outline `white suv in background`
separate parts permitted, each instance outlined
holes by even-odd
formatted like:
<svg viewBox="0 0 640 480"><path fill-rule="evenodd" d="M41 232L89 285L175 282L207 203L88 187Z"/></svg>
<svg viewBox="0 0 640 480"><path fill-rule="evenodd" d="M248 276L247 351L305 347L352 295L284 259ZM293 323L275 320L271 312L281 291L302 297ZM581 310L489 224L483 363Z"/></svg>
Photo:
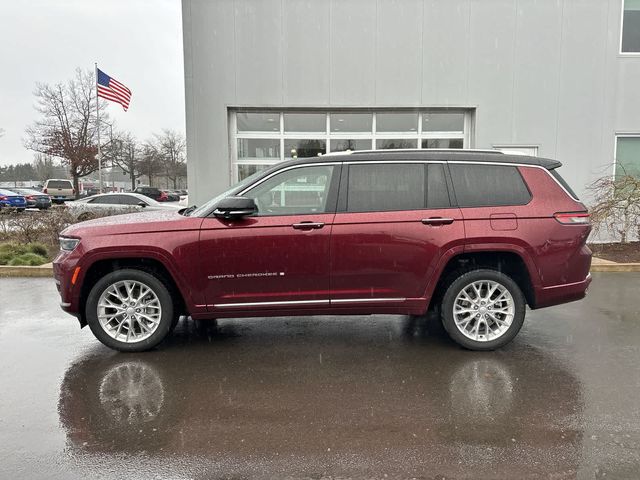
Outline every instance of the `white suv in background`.
<svg viewBox="0 0 640 480"><path fill-rule="evenodd" d="M66 200L74 200L76 192L71 181L66 179L48 179L45 183L42 192L50 196L53 203L62 203Z"/></svg>

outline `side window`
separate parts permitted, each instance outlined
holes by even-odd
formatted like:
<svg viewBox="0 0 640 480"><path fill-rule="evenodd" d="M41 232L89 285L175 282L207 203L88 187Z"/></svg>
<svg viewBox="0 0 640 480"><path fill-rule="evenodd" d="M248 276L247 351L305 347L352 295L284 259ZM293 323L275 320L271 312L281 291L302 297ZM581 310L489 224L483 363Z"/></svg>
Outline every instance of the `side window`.
<svg viewBox="0 0 640 480"><path fill-rule="evenodd" d="M407 164L395 163L393 164L374 164L350 165L348 177L347 211L354 212L389 211L424 209L426 201L425 188L425 169L424 164Z"/></svg>
<svg viewBox="0 0 640 480"><path fill-rule="evenodd" d="M118 198L118 203L124 205L137 206L143 200L140 200L134 197L126 195L119 195Z"/></svg>
<svg viewBox="0 0 640 480"><path fill-rule="evenodd" d="M118 200L116 195L103 195L105 196L98 197L94 199L91 203L96 204L108 204L110 205L115 204L119 204Z"/></svg>
<svg viewBox="0 0 640 480"><path fill-rule="evenodd" d="M303 214L322 213L326 211L328 194L330 189L334 166L315 166L296 168L277 174L248 191L243 196L254 199L258 208L258 216Z"/></svg>
<svg viewBox="0 0 640 480"><path fill-rule="evenodd" d="M513 166L464 164L449 164L456 197L460 207L503 206L512 205L525 205L530 201L531 196L517 168Z"/></svg>

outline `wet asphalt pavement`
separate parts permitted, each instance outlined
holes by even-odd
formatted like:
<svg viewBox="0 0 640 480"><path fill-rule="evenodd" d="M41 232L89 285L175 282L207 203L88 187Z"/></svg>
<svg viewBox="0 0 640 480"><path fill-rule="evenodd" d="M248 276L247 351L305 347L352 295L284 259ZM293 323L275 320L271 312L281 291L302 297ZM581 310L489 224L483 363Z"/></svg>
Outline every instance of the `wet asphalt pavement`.
<svg viewBox="0 0 640 480"><path fill-rule="evenodd" d="M205 324L183 321L159 350L143 354L117 354L98 343L88 329L79 330L76 320L58 309L58 295L51 279L0 279L0 478L46 479L315 478L486 478L509 479L532 478L640 478L640 273L595 274L588 298L583 301L529 313L522 331L512 344L498 352L473 353L454 346L434 321L395 316L286 318L227 320Z"/></svg>

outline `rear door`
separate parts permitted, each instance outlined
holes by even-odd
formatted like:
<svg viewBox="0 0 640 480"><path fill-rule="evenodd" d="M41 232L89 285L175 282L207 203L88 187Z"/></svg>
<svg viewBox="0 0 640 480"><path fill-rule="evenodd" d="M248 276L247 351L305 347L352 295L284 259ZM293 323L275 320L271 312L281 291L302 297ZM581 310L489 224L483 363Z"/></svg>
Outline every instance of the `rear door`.
<svg viewBox="0 0 640 480"><path fill-rule="evenodd" d="M407 304L422 298L431 275L442 253L448 249L464 243L464 228L460 210L450 206L444 163L362 162L345 163L341 185L339 202L331 239L331 292L332 306L356 306L366 304Z"/></svg>

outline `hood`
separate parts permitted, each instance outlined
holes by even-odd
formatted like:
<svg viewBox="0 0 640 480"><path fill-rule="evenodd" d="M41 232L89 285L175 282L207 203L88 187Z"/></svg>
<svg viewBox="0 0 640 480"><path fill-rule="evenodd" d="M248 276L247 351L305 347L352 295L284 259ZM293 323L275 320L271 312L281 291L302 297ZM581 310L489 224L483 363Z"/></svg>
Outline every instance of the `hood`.
<svg viewBox="0 0 640 480"><path fill-rule="evenodd" d="M164 210L160 211L140 212L110 216L86 221L71 225L61 232L62 236L80 237L100 235L114 235L153 232L168 232L194 229L199 227L203 219L199 217L186 217L181 215L175 210Z"/></svg>

